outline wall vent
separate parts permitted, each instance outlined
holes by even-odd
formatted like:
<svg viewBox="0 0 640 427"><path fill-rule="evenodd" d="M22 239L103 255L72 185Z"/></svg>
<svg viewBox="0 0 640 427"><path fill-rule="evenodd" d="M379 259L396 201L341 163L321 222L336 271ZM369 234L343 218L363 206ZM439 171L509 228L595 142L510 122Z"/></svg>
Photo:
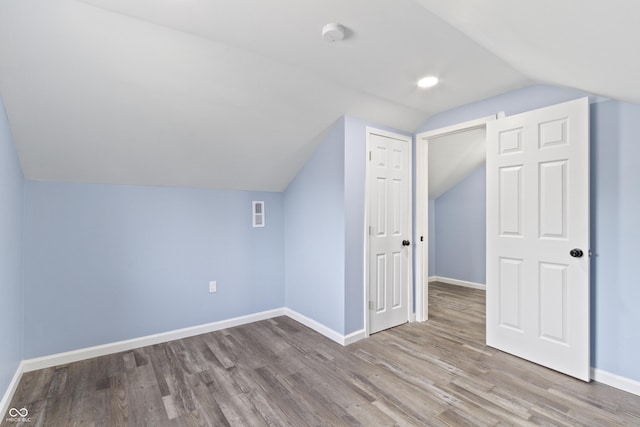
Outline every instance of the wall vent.
<svg viewBox="0 0 640 427"><path fill-rule="evenodd" d="M265 225L264 201L253 201L252 209L253 213L253 227L264 227Z"/></svg>

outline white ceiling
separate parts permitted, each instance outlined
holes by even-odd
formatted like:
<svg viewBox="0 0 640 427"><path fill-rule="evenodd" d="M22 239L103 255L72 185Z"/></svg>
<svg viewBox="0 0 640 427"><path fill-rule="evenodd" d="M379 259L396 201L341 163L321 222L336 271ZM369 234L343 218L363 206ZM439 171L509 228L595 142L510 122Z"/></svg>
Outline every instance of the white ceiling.
<svg viewBox="0 0 640 427"><path fill-rule="evenodd" d="M628 0L624 7L601 9L599 1L532 2L439 0L334 0L312 1L278 0L0 0L0 89L26 178L33 179L282 191L313 152L325 130L344 114L412 132L432 114L542 80L604 95L640 102L640 86L634 84L640 58L632 53L639 31L632 19L639 6ZM320 39L321 26L329 22L340 22L350 30L344 42L330 44ZM417 90L415 80L427 74L439 75L442 84L430 90Z"/></svg>
<svg viewBox="0 0 640 427"><path fill-rule="evenodd" d="M513 67L536 81L564 86L612 98L640 103L640 86L636 83L640 72L640 56L637 51L640 41L640 2L635 0L537 0L533 1L495 0L474 1L464 0L416 0L422 5L504 60Z"/></svg>
<svg viewBox="0 0 640 427"><path fill-rule="evenodd" d="M484 163L486 159L486 128L482 128L464 131L440 137L429 139L429 148L428 191L430 200L436 199L460 182L471 172Z"/></svg>

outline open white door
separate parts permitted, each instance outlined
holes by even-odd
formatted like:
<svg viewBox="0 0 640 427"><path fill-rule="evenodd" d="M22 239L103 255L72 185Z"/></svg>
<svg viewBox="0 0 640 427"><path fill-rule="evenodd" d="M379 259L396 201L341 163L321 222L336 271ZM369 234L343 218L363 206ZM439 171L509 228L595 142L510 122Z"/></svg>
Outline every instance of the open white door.
<svg viewBox="0 0 640 427"><path fill-rule="evenodd" d="M367 166L368 236L369 249L368 254L368 333L374 333L409 321L409 314L411 293L410 288L411 248L409 239L411 235L411 138L368 128L367 133L368 162Z"/></svg>
<svg viewBox="0 0 640 427"><path fill-rule="evenodd" d="M589 107L588 97L573 101L501 119L487 123L487 345L586 381L590 380L589 249Z"/></svg>

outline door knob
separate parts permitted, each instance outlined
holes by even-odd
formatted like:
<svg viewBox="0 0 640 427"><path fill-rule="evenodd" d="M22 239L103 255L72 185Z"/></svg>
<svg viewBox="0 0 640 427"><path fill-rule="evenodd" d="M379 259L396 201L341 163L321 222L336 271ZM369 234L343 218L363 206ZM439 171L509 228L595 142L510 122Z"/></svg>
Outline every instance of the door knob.
<svg viewBox="0 0 640 427"><path fill-rule="evenodd" d="M570 251L570 255L573 257L578 258L582 257L584 253L583 252L581 249L576 248L571 250Z"/></svg>
<svg viewBox="0 0 640 427"><path fill-rule="evenodd" d="M408 246L410 245L410 241L408 240L403 240L402 243L403 246Z"/></svg>

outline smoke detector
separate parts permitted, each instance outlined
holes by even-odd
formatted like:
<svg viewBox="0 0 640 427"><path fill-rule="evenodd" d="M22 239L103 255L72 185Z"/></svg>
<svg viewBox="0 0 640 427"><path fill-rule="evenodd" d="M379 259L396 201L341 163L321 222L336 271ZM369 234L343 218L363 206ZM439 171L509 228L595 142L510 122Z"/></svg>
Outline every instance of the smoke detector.
<svg viewBox="0 0 640 427"><path fill-rule="evenodd" d="M322 29L322 37L325 41L332 42L340 41L344 38L345 34L345 28L341 25L337 23L330 23L325 25Z"/></svg>

